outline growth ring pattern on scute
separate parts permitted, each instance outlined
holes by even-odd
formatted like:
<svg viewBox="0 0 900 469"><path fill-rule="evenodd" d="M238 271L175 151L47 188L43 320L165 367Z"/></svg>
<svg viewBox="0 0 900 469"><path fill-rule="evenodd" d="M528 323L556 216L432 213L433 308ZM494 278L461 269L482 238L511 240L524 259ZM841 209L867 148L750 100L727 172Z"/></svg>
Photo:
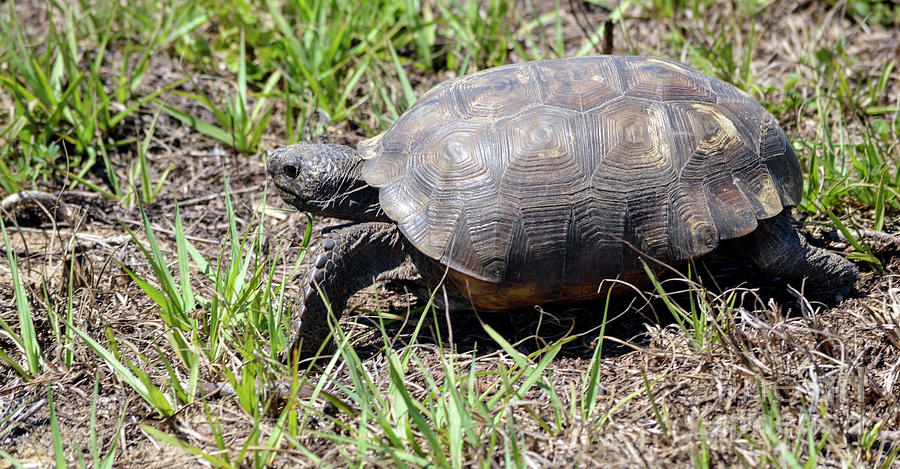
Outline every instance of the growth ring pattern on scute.
<svg viewBox="0 0 900 469"><path fill-rule="evenodd" d="M362 175L368 183L379 188L382 207L417 249L455 270L480 281L525 288L552 296L562 288L596 285L602 280L633 271L639 265L640 251L664 261L679 261L706 254L721 241L750 233L761 219L769 218L800 201L800 166L787 140L772 116L739 89L670 60L601 56L504 66L445 82L427 93L385 133L359 145L366 162Z"/></svg>

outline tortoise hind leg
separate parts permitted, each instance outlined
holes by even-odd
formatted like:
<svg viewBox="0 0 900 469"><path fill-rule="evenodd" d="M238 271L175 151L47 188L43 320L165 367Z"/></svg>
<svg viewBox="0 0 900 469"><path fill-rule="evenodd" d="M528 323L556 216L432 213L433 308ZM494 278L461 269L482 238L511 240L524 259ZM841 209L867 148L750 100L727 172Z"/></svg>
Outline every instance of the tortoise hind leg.
<svg viewBox="0 0 900 469"><path fill-rule="evenodd" d="M331 331L328 322L330 313L323 297L327 299L336 320L340 318L350 296L377 281L396 279L412 279L418 277L418 272L409 255L396 225L382 222L366 222L343 227L325 234L320 244L321 248L306 276L300 299L293 312L290 332L289 347L281 359L287 362L291 353L298 352L301 359L310 358L320 349Z"/></svg>
<svg viewBox="0 0 900 469"><path fill-rule="evenodd" d="M793 227L790 222L790 209L785 209L782 213L770 219L760 220L757 229L741 238L732 241L761 271L783 277L799 288L805 278L805 291L817 294L830 294L842 297L849 293L859 276L857 269L850 261L832 252L812 246Z"/></svg>

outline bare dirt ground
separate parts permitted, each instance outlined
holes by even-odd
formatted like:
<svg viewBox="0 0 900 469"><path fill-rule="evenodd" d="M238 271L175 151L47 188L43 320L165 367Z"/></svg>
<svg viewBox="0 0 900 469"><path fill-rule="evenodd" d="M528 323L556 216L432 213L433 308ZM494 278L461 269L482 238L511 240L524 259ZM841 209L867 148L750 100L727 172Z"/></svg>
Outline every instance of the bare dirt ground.
<svg viewBox="0 0 900 469"><path fill-rule="evenodd" d="M612 309L616 316L606 333L601 385L609 420L601 432L587 422L569 424L562 434L550 435L537 426L523 430L534 435L528 454L538 466L681 467L692 465L697 450L706 444L713 466L779 465L765 456L791 450L794 445L823 444L817 463L828 468L844 462L863 467L879 465L900 443L900 260L895 253L884 253L884 272L860 264L863 275L853 296L836 305L799 303L777 279L761 278L745 265L712 264L720 280L733 285L744 282L746 293L734 316L722 324L725 339L698 352L659 301L638 310L626 300L617 300ZM24 403L26 408L3 424L16 426L0 439L0 448L26 464L48 465L52 456L46 388L51 386L70 464L82 457L89 461L89 412L95 381L100 383L96 430L100 442L119 441L117 467L199 466L196 457L154 439L137 425L145 424L173 433L195 445L214 452L207 413L215 415L232 444L239 444L252 429L252 423L234 400L226 397L187 407L170 421L160 420L89 348L76 344L74 366L63 367L46 312L41 310L40 297L63 298L73 242L77 270L74 324L102 341L108 329L149 358L166 327L149 298L122 272L121 264L148 278L153 275L142 254L120 225L140 232L140 213L88 192L66 192L59 195L72 211L69 222L9 229L49 369L38 381L24 382L11 368L0 369L0 417ZM272 193L262 207L265 154L247 158L202 137L173 118L162 117L151 153L154 171L174 167L161 199L146 209L167 254L175 252L171 231L176 198L190 239L211 258L216 258L226 231L223 182L227 176L239 230L245 231L265 209L265 234L271 247L286 246L285 264L297 254L306 216L288 210ZM553 363L551 374L566 407L569 389L580 389L598 336L599 306L587 305L508 315L453 315L450 323L429 321L416 353L441 378L435 331L445 340L452 334L457 361L475 360L482 369L496 369L500 355L478 321L483 319L526 352L569 333L580 334ZM847 68L854 75L875 74L867 65L900 51L900 30L862 25L819 2L774 2L756 25L736 25L764 31L752 62L758 81L779 84L787 73L810 74L800 58L811 43L832 44L840 40L857 60ZM628 36L616 31L613 53L654 53L679 57L657 33L661 21L638 15L623 20ZM341 326L360 335L356 345L372 374L387 388L389 381L369 314L348 314ZM8 265L0 262L0 317L14 328L18 324ZM362 138L353 121L373 121L363 108L351 121L330 127L323 139L352 144ZM777 116L792 137L814 138L818 120L809 115ZM330 464L343 464L337 448L314 434L302 443ZM171 60L159 56L152 67L162 83L185 72ZM381 290L382 306L400 313L409 306L410 296ZM525 398L534 403L532 411L552 420L552 409L545 394L536 388ZM375 292L369 289L356 296L350 306L372 311ZM308 464L301 454L287 451L275 460L282 467ZM573 49L580 31L571 13L566 31ZM279 145L277 117L264 146L270 150ZM729 11L723 10L692 21L727 22ZM444 77L416 76L420 93ZM895 71L887 88L895 99L900 93L900 78ZM0 348L12 356L17 349L5 336L0 336ZM113 157L125 170L134 157L124 152ZM870 212L852 212L862 226L869 226ZM599 9L587 11L587 19L600 22L606 13ZM622 397L644 389L647 382L656 383L652 395L642 391L626 401ZM409 327L388 330L402 339L410 334ZM424 383L424 376L409 375L410 388ZM219 380L213 369L200 371L205 379ZM314 431L339 431L323 421ZM885 230L897 234L900 224L891 220ZM869 441L867 433L878 425L882 431ZM776 101L785 97L777 89L769 98ZM335 220L316 220L317 230ZM778 420L766 420L773 408Z"/></svg>

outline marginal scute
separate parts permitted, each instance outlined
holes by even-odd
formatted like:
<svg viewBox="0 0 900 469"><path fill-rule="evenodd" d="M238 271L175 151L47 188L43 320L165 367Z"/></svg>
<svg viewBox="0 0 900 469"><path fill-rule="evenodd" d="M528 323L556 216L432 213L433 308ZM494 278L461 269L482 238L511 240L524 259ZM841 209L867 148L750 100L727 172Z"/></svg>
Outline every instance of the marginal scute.
<svg viewBox="0 0 900 469"><path fill-rule="evenodd" d="M379 143L384 134L383 133L361 141L357 144L357 149L361 157L366 160L371 159L379 155Z"/></svg>
<svg viewBox="0 0 900 469"><path fill-rule="evenodd" d="M606 260L592 265L582 262L586 249L568 249L567 254L567 271L583 271L581 275L589 275L591 270L600 270L599 274L604 278L611 278L616 276L623 261L623 245L621 241L625 235L626 202L618 192L591 191L591 197L582 203L574 204L571 225L571 229L582 242L575 246L589 246L596 258ZM578 269L579 264L583 265L582 269Z"/></svg>
<svg viewBox="0 0 900 469"><path fill-rule="evenodd" d="M624 248L625 256L622 263L629 272L640 268L639 260L646 255L658 260L669 260L665 257L668 247L669 234L667 211L661 210L667 202L667 194L664 188L648 190L638 194L626 206L624 240L627 244Z"/></svg>
<svg viewBox="0 0 900 469"><path fill-rule="evenodd" d="M629 278L649 256L664 262L678 262L708 253L723 240L742 236L756 229L758 220L770 218L799 202L802 186L800 167L787 139L773 118L750 97L731 85L670 60L601 56L505 66L451 80L432 89L380 137L361 143L359 150L367 160L362 172L366 182L381 189L381 205L416 249L451 268L452 278L460 284L497 285L505 293L546 301L573 290L587 296L607 278Z"/></svg>
<svg viewBox="0 0 900 469"><path fill-rule="evenodd" d="M478 247L473 243L470 229L464 213L458 217L456 228L450 233L452 237L450 242L444 250L442 258L450 267L459 270L467 270L478 271L483 269L483 261L479 257Z"/></svg>
<svg viewBox="0 0 900 469"><path fill-rule="evenodd" d="M683 184L671 187L668 196L669 211L668 215L669 241L667 258L674 260L686 260L713 249L719 244L719 234L715 226L712 222L704 191Z"/></svg>
<svg viewBox="0 0 900 469"><path fill-rule="evenodd" d="M390 154L385 154L369 159L364 163L361 176L369 185L376 187L382 187L405 176L407 172L407 166L408 158L403 154L394 153Z"/></svg>
<svg viewBox="0 0 900 469"><path fill-rule="evenodd" d="M459 226L465 226L458 224L462 214L462 207L458 204L445 204L439 207L433 205L428 208L428 227L422 248L423 252L429 253L432 258L439 259L447 252L452 236ZM456 247L456 249L468 249L468 246Z"/></svg>
<svg viewBox="0 0 900 469"><path fill-rule="evenodd" d="M793 206L798 205L802 197L802 170L789 140L771 115L760 123L759 142L759 153L773 181L781 202L782 206Z"/></svg>
<svg viewBox="0 0 900 469"><path fill-rule="evenodd" d="M703 187L713 223L714 223L721 239L733 239L747 234L757 227L757 221L754 212L741 190L734 184L734 180L726 173L706 182Z"/></svg>
<svg viewBox="0 0 900 469"><path fill-rule="evenodd" d="M565 254L568 248L579 250L578 246L567 246L568 230L571 211L567 205L549 204L522 207L520 214L521 227L513 237L513 250L519 254L510 257L509 271L515 271L519 277L519 281L532 285L541 290L557 288L562 282ZM530 269L531 265L538 265L542 268Z"/></svg>
<svg viewBox="0 0 900 469"><path fill-rule="evenodd" d="M483 201L479 200L469 204L464 208L468 227L468 234L472 244L478 256L479 264L474 266L469 266L462 263L455 262L448 253L440 260L445 264L480 279L495 282L500 282L507 271L509 255L513 233L520 220L519 211L519 204L517 200L506 198L501 194L491 200Z"/></svg>
<svg viewBox="0 0 900 469"><path fill-rule="evenodd" d="M406 219L402 226L403 228L402 232L412 244L425 254L435 259L439 258L440 253L429 249L432 244L428 242L429 226L429 220L427 206L413 216Z"/></svg>
<svg viewBox="0 0 900 469"><path fill-rule="evenodd" d="M401 224L406 224L415 217L419 216L432 198L432 193L422 191L421 188L413 186L409 184L395 183L386 186L382 188L379 194L380 204L387 216Z"/></svg>

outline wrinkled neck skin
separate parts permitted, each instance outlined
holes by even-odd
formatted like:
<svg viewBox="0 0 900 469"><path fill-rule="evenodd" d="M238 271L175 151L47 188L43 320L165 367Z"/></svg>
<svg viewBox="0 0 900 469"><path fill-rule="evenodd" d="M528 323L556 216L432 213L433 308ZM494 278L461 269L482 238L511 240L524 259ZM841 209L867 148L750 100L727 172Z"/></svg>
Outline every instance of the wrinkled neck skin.
<svg viewBox="0 0 900 469"><path fill-rule="evenodd" d="M381 210L378 197L378 189L370 186L361 178L361 171L364 161L355 149L341 145L300 143L279 148L270 154L267 165L269 174L276 186L279 194L285 202L302 211L317 215L356 221L390 221Z"/></svg>

